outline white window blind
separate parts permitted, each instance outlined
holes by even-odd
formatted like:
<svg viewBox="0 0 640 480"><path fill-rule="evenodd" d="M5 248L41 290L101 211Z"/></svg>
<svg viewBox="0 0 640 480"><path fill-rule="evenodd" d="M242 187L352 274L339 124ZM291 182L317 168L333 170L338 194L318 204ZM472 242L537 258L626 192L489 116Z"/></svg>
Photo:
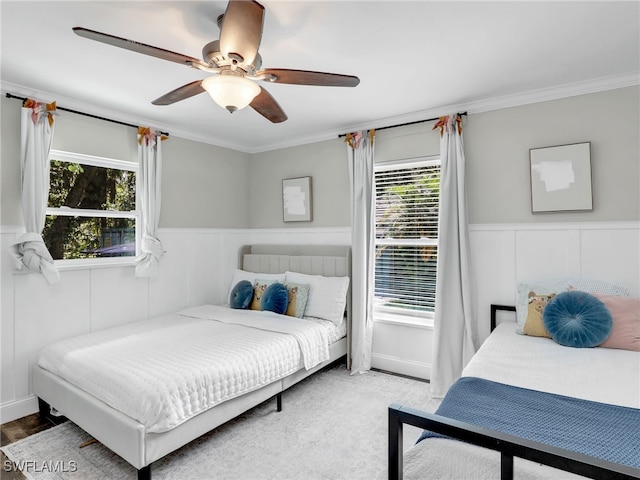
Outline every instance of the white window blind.
<svg viewBox="0 0 640 480"><path fill-rule="evenodd" d="M377 311L386 311L390 313L417 316L432 316L435 304L440 176L440 159L421 160L378 166L375 170L376 200L376 223L375 306Z"/></svg>

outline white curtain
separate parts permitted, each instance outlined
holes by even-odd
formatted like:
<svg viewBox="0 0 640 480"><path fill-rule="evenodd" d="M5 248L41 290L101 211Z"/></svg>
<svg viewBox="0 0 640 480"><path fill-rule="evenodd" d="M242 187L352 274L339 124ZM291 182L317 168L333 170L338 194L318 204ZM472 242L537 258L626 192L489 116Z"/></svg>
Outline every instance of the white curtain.
<svg viewBox="0 0 640 480"><path fill-rule="evenodd" d="M351 373L363 373L371 369L371 358L373 323L372 311L373 307L374 272L375 251L374 236L375 215L373 162L374 156L374 142L375 132L371 129L368 133L358 132L347 135L346 141L348 146L349 171L351 186L352 267L351 286L352 303L351 364Z"/></svg>
<svg viewBox="0 0 640 480"><path fill-rule="evenodd" d="M26 233L20 236L11 247L11 253L14 259L15 268L19 271L41 273L50 285L59 281L59 273L41 235L45 222L49 191L49 174L50 168L49 157L54 131L54 117L56 110L55 102L48 104L39 103L29 99L25 101L21 114L21 138L20 147L22 178L22 208Z"/></svg>
<svg viewBox="0 0 640 480"><path fill-rule="evenodd" d="M465 162L462 132L462 119L458 114L441 118L433 128L440 128L441 138L441 179L439 213L439 232L435 313L433 369L431 379L431 395L437 398L443 397L448 388L459 378L463 368L477 349L477 335L475 305L471 268L470 249L465 181Z"/></svg>
<svg viewBox="0 0 640 480"><path fill-rule="evenodd" d="M163 246L157 236L161 205L161 189L162 163L161 142L163 138L158 136L151 128L138 127L138 151L139 171L137 177L137 189L140 203L141 215L141 245L140 254L136 261L135 276L140 277L150 277L156 274L159 260L163 253Z"/></svg>

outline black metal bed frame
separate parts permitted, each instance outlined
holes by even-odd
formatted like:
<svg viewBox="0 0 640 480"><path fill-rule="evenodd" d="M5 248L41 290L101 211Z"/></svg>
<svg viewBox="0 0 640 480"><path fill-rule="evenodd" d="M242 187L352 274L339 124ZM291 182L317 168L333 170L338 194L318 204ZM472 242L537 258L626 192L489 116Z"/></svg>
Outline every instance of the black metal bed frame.
<svg viewBox="0 0 640 480"><path fill-rule="evenodd" d="M501 480L510 480L514 478L513 462L514 456L594 479L610 480L619 479L640 479L640 470L627 466L617 464L578 453L483 428L467 423L396 404L391 404L388 411L388 480L403 480L403 425L407 424L441 434L488 449L499 451L501 455ZM515 307L491 304L491 331L496 327L496 314L497 310L515 311Z"/></svg>

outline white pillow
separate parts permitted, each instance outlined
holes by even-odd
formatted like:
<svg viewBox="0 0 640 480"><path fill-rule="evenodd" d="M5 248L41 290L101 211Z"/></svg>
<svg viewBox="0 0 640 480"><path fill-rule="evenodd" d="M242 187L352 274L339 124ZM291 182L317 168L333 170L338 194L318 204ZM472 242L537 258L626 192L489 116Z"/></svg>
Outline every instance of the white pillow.
<svg viewBox="0 0 640 480"><path fill-rule="evenodd" d="M311 275L287 271L285 277L286 282L297 283L310 285L309 293L306 308L304 314L306 316L321 318L332 322L339 326L342 323L346 306L347 294L349 283L349 277L327 277L319 275Z"/></svg>
<svg viewBox="0 0 640 480"><path fill-rule="evenodd" d="M253 286L255 284L255 280L258 279L271 280L283 283L285 279L285 273L274 274L262 273L258 273L246 271L240 269L236 269L230 284L227 296L227 303L230 303L230 295L233 288L239 281L246 280L250 282Z"/></svg>

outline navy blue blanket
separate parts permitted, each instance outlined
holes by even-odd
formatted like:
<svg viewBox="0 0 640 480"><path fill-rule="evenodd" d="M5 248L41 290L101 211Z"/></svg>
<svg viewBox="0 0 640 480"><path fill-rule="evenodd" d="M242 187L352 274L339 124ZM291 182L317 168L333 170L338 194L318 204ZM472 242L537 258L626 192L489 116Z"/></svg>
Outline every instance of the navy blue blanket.
<svg viewBox="0 0 640 480"><path fill-rule="evenodd" d="M501 432L636 468L640 468L640 410L584 400L512 386L473 377L463 377L456 382L447 393L436 413L442 416ZM443 436L426 430L418 441L431 437Z"/></svg>

